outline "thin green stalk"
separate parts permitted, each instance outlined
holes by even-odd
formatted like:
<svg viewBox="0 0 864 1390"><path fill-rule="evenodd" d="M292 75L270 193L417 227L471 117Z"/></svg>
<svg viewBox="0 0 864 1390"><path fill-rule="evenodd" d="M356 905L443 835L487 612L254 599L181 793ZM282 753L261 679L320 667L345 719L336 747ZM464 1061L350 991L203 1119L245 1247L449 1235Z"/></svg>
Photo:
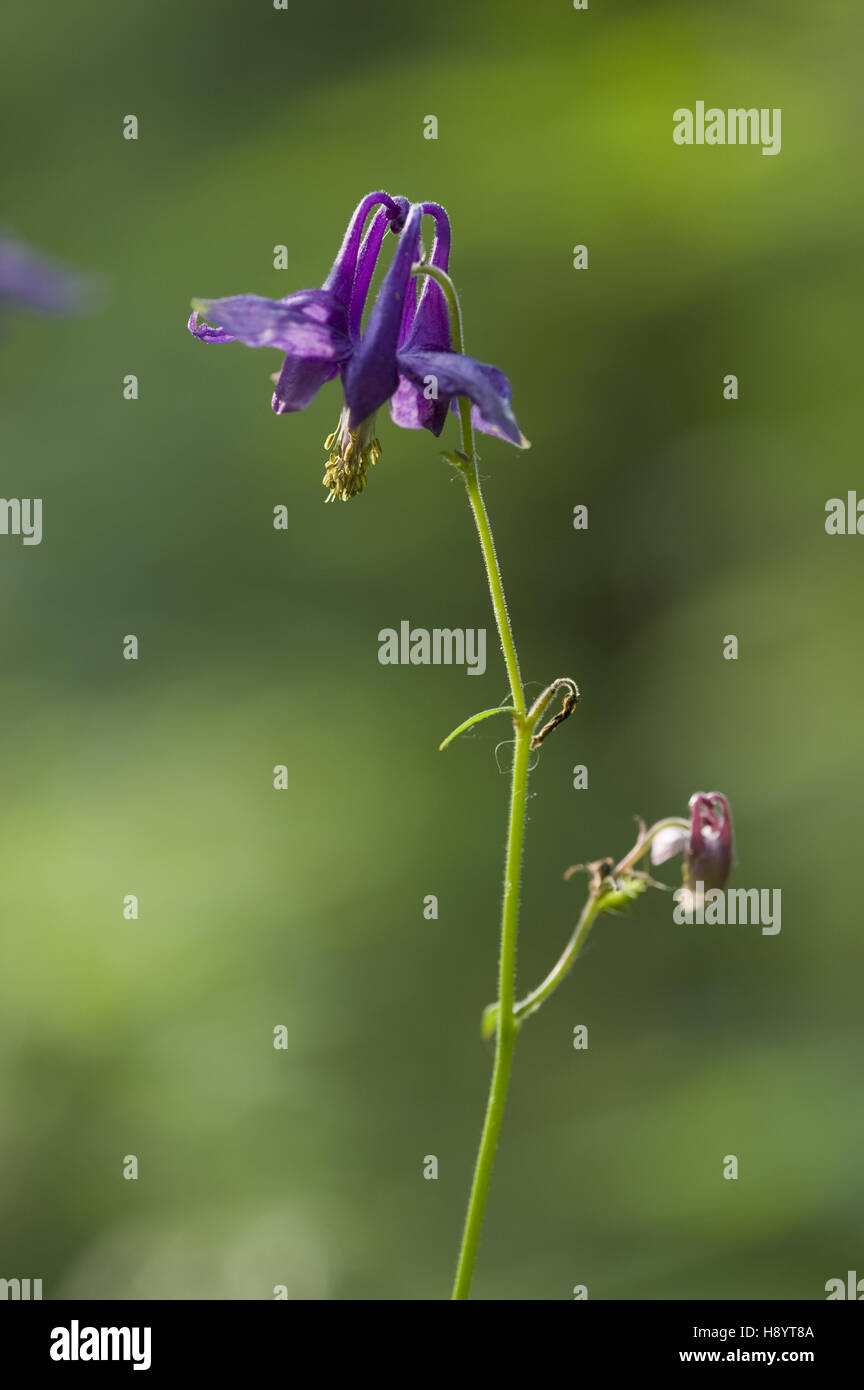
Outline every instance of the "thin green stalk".
<svg viewBox="0 0 864 1390"><path fill-rule="evenodd" d="M502 910L499 964L499 1008L496 1031L495 1061L463 1233L452 1298L463 1301L468 1297L489 1189L494 1158L506 1102L518 1024L514 1015L516 950L518 930L520 884L525 827L530 745L535 720L528 720L519 666L491 529L480 484L470 401L460 396L459 407L463 455L458 461L477 529L490 591L491 601L511 689L515 736ZM414 272L430 275L439 285L447 300L454 350L464 354L461 308L451 278L437 267L417 266Z"/></svg>
<svg viewBox="0 0 864 1390"><path fill-rule="evenodd" d="M586 901L576 927L561 957L542 983L516 1005L514 1012L516 1018L520 1021L535 1011L540 1005L561 983L571 968L584 945L591 928L596 918L608 905L604 898L592 894Z"/></svg>
<svg viewBox="0 0 864 1390"><path fill-rule="evenodd" d="M455 1301L468 1299L489 1189L496 1148L503 1121L516 1038L522 1019L528 1016L557 988L575 961L598 914L633 896L626 888L590 894L570 942L555 967L537 989L515 1005L515 969L521 869L525 827L529 762L533 731L554 694L563 686L571 688L570 705L578 699L578 690L570 679L554 681L528 712L492 534L480 483L469 399L460 396L459 409L462 440L462 454L444 456L462 473L477 529L489 585L491 600L511 689L515 735L502 913L497 1013L495 1019L495 1059L481 1138L475 1167L452 1296ZM412 273L429 275L439 285L447 301L454 351L464 353L461 307L451 279L441 268L417 264ZM669 825L686 825L676 819L659 823L646 832L643 828L636 846L616 869L616 876L629 868L645 853L655 833ZM498 711L483 711L458 728L451 738L483 717ZM569 715L569 706L550 722L549 730Z"/></svg>
<svg viewBox="0 0 864 1390"><path fill-rule="evenodd" d="M672 828L688 831L690 827L688 821L680 817L669 817L656 822L648 830L642 828L636 844L620 862L615 867L613 875L617 878L631 870L640 859L645 855L658 833L666 829Z"/></svg>
<svg viewBox="0 0 864 1390"><path fill-rule="evenodd" d="M494 1065L485 1117L468 1206L452 1296L454 1301L468 1298L487 1199L495 1153L504 1113L518 1027L513 1010L515 991L515 958L518 924L520 873L524 833L530 736L530 728L523 724L517 731L514 755L502 918L499 966L499 1002Z"/></svg>
<svg viewBox="0 0 864 1390"><path fill-rule="evenodd" d="M460 399L464 452L472 460L470 473L465 471L466 490L478 530L493 607L511 687L515 734L500 941L498 997L500 1004L497 1020L494 1067L466 1216L452 1296L454 1301L468 1298L490 1184L494 1158L504 1114L518 1025L514 1016L516 947L518 932L519 898L526 811L530 744L533 725L526 719L526 709L517 657L490 525L478 479L469 401Z"/></svg>
<svg viewBox="0 0 864 1390"><path fill-rule="evenodd" d="M481 489L475 460L470 474L466 472L465 482L469 500L474 515L488 578L492 603L512 693L513 703L519 719L524 719L526 711L517 656L513 639L490 525ZM468 406L468 429L473 433L470 421L470 403L465 402ZM460 415L463 415L463 400L460 398ZM463 432L465 427L463 416Z"/></svg>
<svg viewBox="0 0 864 1390"><path fill-rule="evenodd" d="M489 585L492 604L506 666L514 706L520 719L524 719L526 709L518 661L490 525L480 484L471 414L471 402L465 397L459 397L459 411L464 461L461 468L478 533ZM413 268L414 273L428 275L439 285L447 300L454 351L464 355L464 338L460 303L449 275L438 267L419 265Z"/></svg>
<svg viewBox="0 0 864 1390"><path fill-rule="evenodd" d="M557 989L571 969L584 946L596 918L604 911L611 911L630 902L632 895L625 887L613 887L605 891L594 891L588 897L573 933L562 955L539 986L532 991L515 1005L514 1016L519 1023L533 1012ZM647 852L656 835L666 828L689 829L688 822L678 817L670 817L655 823L648 831L643 828L636 844L613 870L614 881L623 878Z"/></svg>

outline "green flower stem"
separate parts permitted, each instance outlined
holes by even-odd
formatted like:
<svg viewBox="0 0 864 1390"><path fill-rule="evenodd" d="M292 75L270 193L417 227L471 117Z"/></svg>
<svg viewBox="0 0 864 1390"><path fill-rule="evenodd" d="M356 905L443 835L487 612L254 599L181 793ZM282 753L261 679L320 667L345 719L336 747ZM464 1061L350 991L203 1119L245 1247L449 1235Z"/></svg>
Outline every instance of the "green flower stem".
<svg viewBox="0 0 864 1390"><path fill-rule="evenodd" d="M514 1015L516 946L518 930L519 896L526 812L530 743L535 721L528 718L520 671L489 520L481 490L469 399L458 399L462 439L462 458L458 461L477 528L494 613L511 689L515 733L500 940L498 1010L494 1065L486 1111L468 1205L452 1298L460 1301L468 1298L491 1178L495 1153L505 1108L518 1024ZM437 267L416 266L413 271L433 276L447 299L454 350L465 352L460 302L449 276Z"/></svg>
<svg viewBox="0 0 864 1390"><path fill-rule="evenodd" d="M535 1012L545 1000L557 989L571 969L582 949L594 922L600 914L632 900L627 893L613 893L593 894L586 901L576 927L564 951L556 964L539 986L523 999L515 1004L513 1014L518 1024ZM497 1025L499 1006L497 1002L484 1009L483 1022L483 1035L488 1037Z"/></svg>
<svg viewBox="0 0 864 1390"><path fill-rule="evenodd" d="M604 911L616 905L611 900L620 896L613 892L598 896L592 894L587 900L568 944L558 961L541 984L515 1005L514 1016L520 1021L533 1013L562 982L574 964L583 947L595 920Z"/></svg>
<svg viewBox="0 0 864 1390"><path fill-rule="evenodd" d="M471 401L465 397L459 397L459 407L463 460L460 465L478 533L489 585L492 604L516 712L514 723L518 724L526 716L526 707L517 657L490 525L481 489L471 415ZM418 265L412 268L412 273L429 275L439 285L447 300L454 351L464 355L464 339L460 301L449 275L439 268L428 265Z"/></svg>
<svg viewBox="0 0 864 1390"><path fill-rule="evenodd" d="M514 753L499 961L499 1007L497 1021L494 1065L484 1122L475 1168L452 1295L454 1301L468 1298L490 1183L495 1154L505 1108L518 1025L514 1015L515 959L518 924L520 875L524 832L531 728L523 723L518 726Z"/></svg>
<svg viewBox="0 0 864 1390"><path fill-rule="evenodd" d="M499 958L498 1010L494 1064L483 1128L474 1173L452 1296L453 1301L468 1299L486 1205L497 1144L505 1108L518 1025L514 1016L516 946L518 933L519 895L525 825L530 747L534 723L528 720L518 663L493 540L478 478L469 401L460 399L464 452L472 460L470 472L465 471L465 485L479 535L495 616L508 673L514 709L513 720L515 732Z"/></svg>
<svg viewBox="0 0 864 1390"><path fill-rule="evenodd" d="M615 866L614 873L615 878L626 873L644 856L656 835L661 831L668 828L682 829L686 831L690 828L688 820L678 817L669 817L655 823L647 830L643 830L636 844L620 862Z"/></svg>
<svg viewBox="0 0 864 1390"><path fill-rule="evenodd" d="M516 1004L513 1011L517 1024L533 1013L561 984L581 952L596 918L606 911L612 911L632 901L632 894L626 890L619 891L613 888L599 893L592 893L587 900L570 940L558 961L540 985ZM689 829L689 822L677 817L670 817L656 823L642 833L636 845L614 869L613 875L616 880L626 875L648 850L655 836L662 830L668 828ZM490 1030L493 1017L497 1019L497 1005L491 1005L486 1015Z"/></svg>
<svg viewBox="0 0 864 1390"><path fill-rule="evenodd" d="M478 532L489 584L491 598L515 710L514 723L517 727L525 721L526 709L518 661L491 530L480 485L476 456L473 451L473 428L470 421L470 402L460 397L460 411L464 438L466 427L471 439L472 470L465 473L465 485Z"/></svg>

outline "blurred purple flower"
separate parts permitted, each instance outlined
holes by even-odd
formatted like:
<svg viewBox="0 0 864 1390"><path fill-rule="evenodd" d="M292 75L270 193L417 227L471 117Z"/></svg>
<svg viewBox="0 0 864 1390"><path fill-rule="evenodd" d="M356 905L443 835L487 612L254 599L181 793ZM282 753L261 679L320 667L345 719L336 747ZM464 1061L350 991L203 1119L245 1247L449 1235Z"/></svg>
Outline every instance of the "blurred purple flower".
<svg viewBox="0 0 864 1390"><path fill-rule="evenodd" d="M680 852L684 857L683 873L685 885L694 892L698 883L703 884L705 889L722 888L728 879L731 866L733 843L730 813L727 799L721 793L713 792L708 794L696 793L689 800L690 828L670 827L660 831L653 839L651 847L651 862L657 866Z"/></svg>
<svg viewBox="0 0 864 1390"><path fill-rule="evenodd" d="M39 256L22 243L7 237L0 236L0 312L10 306L41 314L54 315L74 314L84 309L87 305L89 278L76 272L70 272Z"/></svg>

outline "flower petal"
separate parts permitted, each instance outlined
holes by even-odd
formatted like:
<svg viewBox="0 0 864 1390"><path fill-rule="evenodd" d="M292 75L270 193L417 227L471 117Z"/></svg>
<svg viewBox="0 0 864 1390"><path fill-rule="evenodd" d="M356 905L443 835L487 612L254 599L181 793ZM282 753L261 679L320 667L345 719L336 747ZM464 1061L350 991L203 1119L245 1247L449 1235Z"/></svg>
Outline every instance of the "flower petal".
<svg viewBox="0 0 864 1390"><path fill-rule="evenodd" d="M688 843L688 830L680 827L667 827L656 834L652 840L650 856L652 864L659 865L685 850Z"/></svg>
<svg viewBox="0 0 864 1390"><path fill-rule="evenodd" d="M457 396L467 396L473 403L472 420L476 428L485 433L501 437L521 448L529 447L529 443L522 434L510 405L511 392L507 377L497 368L456 352L413 351L398 353L399 371L418 385L430 384L430 378L435 382L439 399L446 398L452 400L455 408Z"/></svg>
<svg viewBox="0 0 864 1390"><path fill-rule="evenodd" d="M448 306L444 292L432 276L425 275L421 277L422 285L419 302L407 323L403 322L399 346L407 351L422 350L451 351L452 345ZM436 203L423 203L423 213L432 216L435 222L435 238L429 264L446 272L448 268L451 236L449 219L443 207Z"/></svg>
<svg viewBox="0 0 864 1390"><path fill-rule="evenodd" d="M399 350L409 352L417 350L451 351L451 335L447 302L442 290L431 275L420 277L422 287L418 301L411 285L406 295L399 337ZM450 398L446 395L428 399L428 391L401 374L396 391L390 400L390 414L396 424L404 428L426 428L438 438L447 419ZM435 222L435 238L429 263L447 272L450 252L450 224L446 211L438 203L423 203L423 214L432 216Z"/></svg>
<svg viewBox="0 0 864 1390"><path fill-rule="evenodd" d="M215 343L236 342L236 337L219 328L213 328L206 324L198 324L198 317L199 312L196 308L190 316L187 323L188 330L201 341Z"/></svg>
<svg viewBox="0 0 864 1390"><path fill-rule="evenodd" d="M422 212L419 204L413 204L410 208L393 257L372 309L366 330L344 373L345 399L349 409L349 428L353 430L374 413L396 390L399 376L396 360L396 352L405 301L411 277L411 268L418 256Z"/></svg>
<svg viewBox="0 0 864 1390"><path fill-rule="evenodd" d="M400 375L397 389L390 400L390 413L394 423L401 427L414 429L425 428L431 431L436 437L440 435L447 418L449 402L449 398L427 399L423 389L404 376Z"/></svg>
<svg viewBox="0 0 864 1390"><path fill-rule="evenodd" d="M385 207L378 210L373 218L360 249L350 300L349 317L349 333L353 341L359 337L365 305L383 239L388 228L396 225L394 213ZM403 220L410 206L407 199L399 197L393 200L397 208L396 216Z"/></svg>
<svg viewBox="0 0 864 1390"><path fill-rule="evenodd" d="M350 343L347 331L347 312L344 306L325 290L306 290L292 295L283 300L273 300L250 294L195 302L195 307L218 325L218 338L210 328L204 332L190 323L191 331L208 341L224 342L236 339L251 347L274 347L293 354L315 360L342 361L350 355Z"/></svg>
<svg viewBox="0 0 864 1390"><path fill-rule="evenodd" d="M274 412L278 414L300 411L308 405L321 387L338 373L339 368L336 362L315 360L287 355L277 381L271 404Z"/></svg>
<svg viewBox="0 0 864 1390"><path fill-rule="evenodd" d="M685 878L690 887L701 880L707 888L723 888L728 878L732 862L733 842L729 805L725 796L716 792L706 793L695 793L690 799L691 824L688 848L685 858Z"/></svg>

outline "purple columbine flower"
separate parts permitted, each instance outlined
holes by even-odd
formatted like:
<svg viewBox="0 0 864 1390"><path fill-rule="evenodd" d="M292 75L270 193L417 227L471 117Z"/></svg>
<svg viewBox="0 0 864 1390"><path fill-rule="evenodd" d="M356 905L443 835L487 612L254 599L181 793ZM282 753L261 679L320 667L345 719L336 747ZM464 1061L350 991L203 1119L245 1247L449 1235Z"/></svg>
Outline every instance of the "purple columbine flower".
<svg viewBox="0 0 864 1390"><path fill-rule="evenodd" d="M345 388L348 368L359 347L362 313L386 227L398 231L404 223L409 206L406 200L375 191L361 200L352 216L332 268L321 289L297 292L277 301L250 294L214 300L197 301L187 327L204 342L223 343L238 340L251 347L274 346L287 354L273 393L272 408L277 415L302 410L310 403L322 385L341 373ZM333 495L346 498L363 489L366 467L376 461L381 448L374 436L374 422L355 417L348 429L348 398L346 390L345 439L346 466L339 476L329 468L325 480ZM219 324L219 328L198 324L199 311ZM380 205L384 206L376 213L361 243L368 214ZM343 427L341 423L327 441L328 449Z"/></svg>
<svg viewBox="0 0 864 1390"><path fill-rule="evenodd" d="M689 800L690 828L669 827L661 831L654 837L651 848L651 862L657 866L680 852L684 855L683 874L685 886L692 892L696 892L696 885L700 883L707 889L722 888L728 879L731 865L733 842L728 800L721 793L713 792L708 794L696 793Z"/></svg>
<svg viewBox="0 0 864 1390"><path fill-rule="evenodd" d="M302 291L277 302L252 295L198 302L188 328L207 343L239 340L250 346L275 346L287 354L273 397L273 408L278 414L304 409L325 382L340 374L345 402L337 426L324 443L330 455L324 478L330 497L345 500L363 490L367 468L376 462L381 452L375 433L376 412L399 391L401 400L392 412L397 424L441 431L449 402L457 394L469 395L478 405L478 426L525 445L509 404L509 384L500 372L452 351L443 295L437 285L422 288L419 304L411 271L419 257L422 215L428 210L437 222L433 262L445 268L449 254L449 221L438 204L416 204L378 192L366 196L355 210L330 274L322 289ZM374 270L387 227L398 235L397 247L363 331L361 322ZM198 310L220 326L198 325ZM361 238L368 214L380 204L365 235ZM435 383L429 402L430 380Z"/></svg>
<svg viewBox="0 0 864 1390"><path fill-rule="evenodd" d="M32 312L54 315L75 313L86 307L88 280L87 276L67 271L38 256L22 243L6 237L0 237L0 311L8 306L21 307Z"/></svg>

